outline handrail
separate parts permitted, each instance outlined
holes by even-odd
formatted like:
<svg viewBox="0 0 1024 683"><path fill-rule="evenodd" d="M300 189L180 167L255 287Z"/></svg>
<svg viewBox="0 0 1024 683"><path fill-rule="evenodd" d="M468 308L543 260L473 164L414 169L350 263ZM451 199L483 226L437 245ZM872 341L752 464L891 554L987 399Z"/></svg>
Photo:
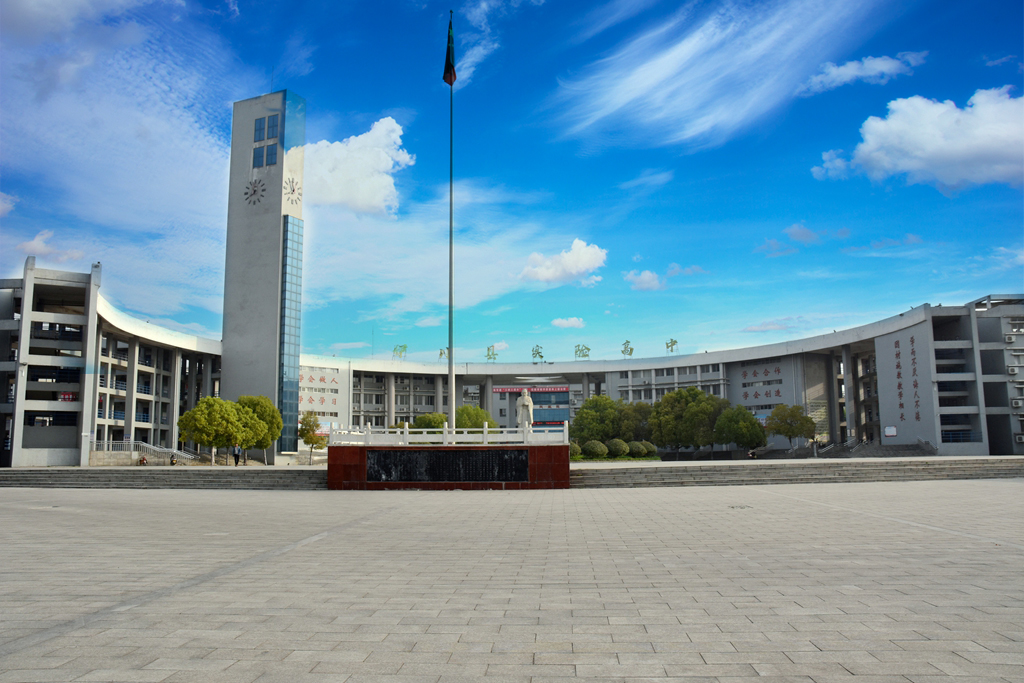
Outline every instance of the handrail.
<svg viewBox="0 0 1024 683"><path fill-rule="evenodd" d="M191 453L149 444L145 442L128 440L124 441L90 441L90 450L99 451L141 453L148 455L175 456L179 458L190 460L198 460L197 456Z"/></svg>
<svg viewBox="0 0 1024 683"><path fill-rule="evenodd" d="M478 429L468 429L450 428L447 423L440 429L410 429L407 424L401 428L389 428L365 426L359 428L330 430L328 443L332 445L348 444L353 445L399 445L422 444L454 445L461 444L561 444L566 446L569 442L567 421L560 426L549 428L539 427L529 428L525 430L518 428L492 428L485 425Z"/></svg>

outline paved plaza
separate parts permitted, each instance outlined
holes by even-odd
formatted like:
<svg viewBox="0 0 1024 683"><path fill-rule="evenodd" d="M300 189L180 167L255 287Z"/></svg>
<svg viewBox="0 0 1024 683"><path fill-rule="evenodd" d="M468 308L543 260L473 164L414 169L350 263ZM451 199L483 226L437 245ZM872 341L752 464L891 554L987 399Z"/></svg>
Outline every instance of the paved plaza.
<svg viewBox="0 0 1024 683"><path fill-rule="evenodd" d="M494 492L352 492L0 489L0 681L418 682L496 681L729 681L761 677L773 681L1024 681L1024 479L725 487Z"/></svg>

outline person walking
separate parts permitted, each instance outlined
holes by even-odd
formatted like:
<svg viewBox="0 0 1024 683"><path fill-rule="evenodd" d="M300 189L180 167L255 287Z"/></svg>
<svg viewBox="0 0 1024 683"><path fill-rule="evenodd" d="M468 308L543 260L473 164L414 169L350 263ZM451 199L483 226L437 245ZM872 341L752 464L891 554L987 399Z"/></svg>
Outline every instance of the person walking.
<svg viewBox="0 0 1024 683"><path fill-rule="evenodd" d="M236 468L239 464L239 460L241 455L241 450L240 445L236 443L233 448L233 455Z"/></svg>

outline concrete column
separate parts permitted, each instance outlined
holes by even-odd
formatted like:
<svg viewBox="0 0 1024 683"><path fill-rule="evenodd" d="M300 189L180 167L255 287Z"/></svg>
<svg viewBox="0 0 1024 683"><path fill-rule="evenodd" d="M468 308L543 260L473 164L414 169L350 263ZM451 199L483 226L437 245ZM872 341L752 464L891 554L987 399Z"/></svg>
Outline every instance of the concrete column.
<svg viewBox="0 0 1024 683"><path fill-rule="evenodd" d="M829 421L830 441L837 442L839 438L839 406L836 377L837 371L835 354L832 352L826 361L826 375L828 379L827 387L828 391L827 395Z"/></svg>
<svg viewBox="0 0 1024 683"><path fill-rule="evenodd" d="M211 355L207 354L202 354L202 388L201 397L213 396L212 387L213 382L212 377L212 369L213 365Z"/></svg>
<svg viewBox="0 0 1024 683"><path fill-rule="evenodd" d="M89 284L86 290L85 325L83 326L82 353L85 363L80 380L80 404L82 408L82 421L79 439L80 453L80 466L89 466L90 441L95 436L97 416L98 370L100 366L99 321L97 307L101 277L101 265L97 263L92 266Z"/></svg>
<svg viewBox="0 0 1024 683"><path fill-rule="evenodd" d="M385 400L386 408L386 427L395 424L395 378L393 373L387 373L385 376L385 384L386 396Z"/></svg>
<svg viewBox="0 0 1024 683"><path fill-rule="evenodd" d="M172 369L170 398L171 402L170 417L170 426L171 442L170 446L176 450L179 446L178 441L179 433L177 423L180 411L180 400L181 392L180 388L181 380L181 367L182 355L180 349L174 349L172 356Z"/></svg>
<svg viewBox="0 0 1024 683"><path fill-rule="evenodd" d="M139 339L133 339L129 342L126 381L125 416L125 433L129 440L134 440L135 434L136 389L137 383L138 355Z"/></svg>
<svg viewBox="0 0 1024 683"><path fill-rule="evenodd" d="M192 410L197 404L198 377L197 356L193 355L189 355L186 359L188 363L188 374L186 380L187 397L186 402L186 411Z"/></svg>
<svg viewBox="0 0 1024 683"><path fill-rule="evenodd" d="M588 373L584 373L582 377L582 395L584 402L591 397L590 383L590 377Z"/></svg>
<svg viewBox="0 0 1024 683"><path fill-rule="evenodd" d="M21 319L19 329L19 337L15 383L14 409L12 415L11 438L11 446L12 468L25 464L22 460L22 448L24 428L25 396L28 379L29 348L31 341L31 323L33 315L35 256L28 256L25 261L22 289Z"/></svg>
<svg viewBox="0 0 1024 683"><path fill-rule="evenodd" d="M444 393L444 385L445 377L440 375L434 376L435 382L435 403L433 412L446 413L443 403Z"/></svg>
<svg viewBox="0 0 1024 683"><path fill-rule="evenodd" d="M854 360L850 345L844 345L842 349L843 357L843 375L845 398L847 430L847 439L855 438L859 440L860 436L857 426L857 408Z"/></svg>
<svg viewBox="0 0 1024 683"><path fill-rule="evenodd" d="M493 416L493 379L491 376L487 376L481 388L481 407Z"/></svg>

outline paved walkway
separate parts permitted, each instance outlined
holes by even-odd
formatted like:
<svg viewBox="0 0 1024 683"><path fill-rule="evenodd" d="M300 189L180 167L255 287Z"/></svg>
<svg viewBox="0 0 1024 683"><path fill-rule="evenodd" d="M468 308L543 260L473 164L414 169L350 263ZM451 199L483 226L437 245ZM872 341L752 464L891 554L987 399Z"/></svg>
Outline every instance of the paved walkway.
<svg viewBox="0 0 1024 683"><path fill-rule="evenodd" d="M774 681L877 683L938 680L1024 682L1024 479L858 484L496 492L350 492L0 489L0 681L394 682L628 680L733 681L758 676Z"/></svg>

